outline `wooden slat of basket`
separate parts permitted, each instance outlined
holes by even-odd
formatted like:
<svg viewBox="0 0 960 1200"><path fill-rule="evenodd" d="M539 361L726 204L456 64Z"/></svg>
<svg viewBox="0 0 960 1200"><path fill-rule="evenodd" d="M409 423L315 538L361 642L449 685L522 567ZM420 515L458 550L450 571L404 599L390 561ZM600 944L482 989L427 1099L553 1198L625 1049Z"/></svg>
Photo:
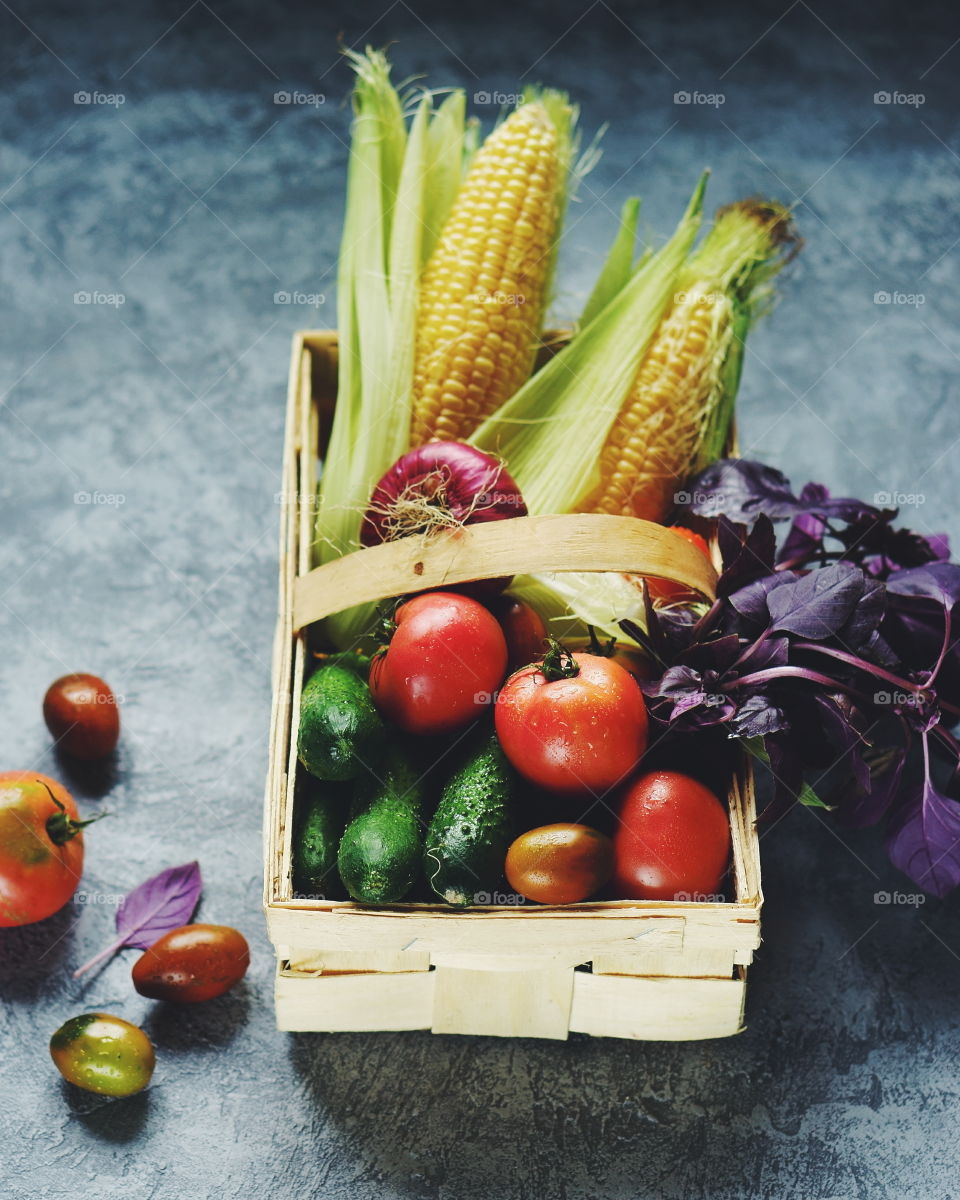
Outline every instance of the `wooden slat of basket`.
<svg viewBox="0 0 960 1200"><path fill-rule="evenodd" d="M318 567L297 579L294 592L294 626L296 630L346 608L420 590L505 575L576 571L603 571L640 574L672 579L712 599L716 583L716 572L700 551L664 526L632 518L595 514L539 515L481 524L427 536L414 536L358 551Z"/></svg>
<svg viewBox="0 0 960 1200"><path fill-rule="evenodd" d="M533 958L578 964L591 961L597 953L629 953L703 946L723 947L732 953L759 945L759 924L756 914L734 905L660 904L647 917L622 916L615 905L601 906L588 915L569 912L543 917L535 907L524 913L494 917L460 914L438 905L433 912L388 912L347 907L320 912L273 904L267 916L274 944L393 954L403 950L424 951L453 963L453 956L468 953L491 958L499 968L507 956L516 956L519 965Z"/></svg>
<svg viewBox="0 0 960 1200"><path fill-rule="evenodd" d="M568 1035L575 971L566 967L512 971L455 968L440 965L434 973L434 992L431 1028L434 1033L469 1034L508 1037L531 1037L564 1040Z"/></svg>
<svg viewBox="0 0 960 1200"><path fill-rule="evenodd" d="M317 980L285 975L281 968L275 981L275 1000L279 1029L287 1031L349 1031L371 1032L397 1030L430 1029L433 1020L434 972L386 973L335 975ZM322 999L322 1005L318 1005L318 988Z"/></svg>
<svg viewBox="0 0 960 1200"><path fill-rule="evenodd" d="M575 972L569 1028L572 1032L646 1040L693 1040L730 1036L742 1030L745 982L741 975L733 979L671 978L643 978Z"/></svg>

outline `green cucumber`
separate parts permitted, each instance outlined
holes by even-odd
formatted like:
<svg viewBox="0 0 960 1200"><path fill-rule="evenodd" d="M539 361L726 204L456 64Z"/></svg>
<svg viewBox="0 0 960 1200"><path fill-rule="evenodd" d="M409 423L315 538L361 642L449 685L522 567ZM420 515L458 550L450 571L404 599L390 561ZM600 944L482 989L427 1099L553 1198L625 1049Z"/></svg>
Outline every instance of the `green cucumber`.
<svg viewBox="0 0 960 1200"><path fill-rule="evenodd" d="M376 769L384 754L385 726L374 704L366 682L355 666L328 661L310 676L302 692L297 746L300 763L319 780L340 782L356 779L367 771Z"/></svg>
<svg viewBox="0 0 960 1200"><path fill-rule="evenodd" d="M474 744L447 783L427 831L423 863L426 878L434 892L449 904L459 906L486 902L481 897L491 897L502 884L506 853L513 837L511 804L516 788L516 777L494 735L485 731L478 744Z"/></svg>
<svg viewBox="0 0 960 1200"><path fill-rule="evenodd" d="M340 842L338 863L341 880L352 898L367 903L387 904L403 899L417 880L422 852L423 795L418 773L404 753L392 745L387 751L379 779L366 777L358 783L354 796L351 819Z"/></svg>
<svg viewBox="0 0 960 1200"><path fill-rule="evenodd" d="M297 898L325 899L340 889L336 870L338 848L346 823L352 789L348 784L328 782L321 783L305 773L298 777L292 850L294 890Z"/></svg>

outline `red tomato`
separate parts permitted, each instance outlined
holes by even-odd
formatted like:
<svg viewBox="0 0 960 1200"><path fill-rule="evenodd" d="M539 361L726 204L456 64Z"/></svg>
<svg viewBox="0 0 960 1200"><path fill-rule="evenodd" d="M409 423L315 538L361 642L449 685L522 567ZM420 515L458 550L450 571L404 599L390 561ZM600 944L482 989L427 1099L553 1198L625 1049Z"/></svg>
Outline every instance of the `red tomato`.
<svg viewBox="0 0 960 1200"><path fill-rule="evenodd" d="M677 582L666 579L651 577L646 581L651 600L664 604L698 598L697 593ZM671 531L683 538L699 550L709 559L710 553L707 543L700 534L681 526L671 526Z"/></svg>
<svg viewBox="0 0 960 1200"><path fill-rule="evenodd" d="M370 672L370 687L377 707L385 717L407 733L424 735L450 733L466 726L490 704L507 671L507 646L502 630L493 615L477 601L463 595L445 592L427 592L414 597L398 608L394 619L397 627L386 650L374 658Z"/></svg>
<svg viewBox="0 0 960 1200"><path fill-rule="evenodd" d="M58 745L65 753L82 760L92 760L102 758L112 753L116 746L120 733L119 711L116 698L107 684L95 675L77 673L63 676L50 685L43 702L43 715L48 728Z"/></svg>
<svg viewBox="0 0 960 1200"><path fill-rule="evenodd" d="M545 622L538 612L527 603L509 595L503 595L488 601L487 606L499 622L505 637L508 653L508 671L512 672L543 657L547 634Z"/></svg>
<svg viewBox="0 0 960 1200"><path fill-rule="evenodd" d="M505 754L517 770L530 781L553 792L601 795L624 780L639 762L647 746L647 712L637 680L613 660L587 653L562 651L562 660L553 650L540 662L514 673L499 693L495 713L496 731Z"/></svg>
<svg viewBox="0 0 960 1200"><path fill-rule="evenodd" d="M231 927L206 924L191 924L176 929L166 934L145 951L132 968L132 979L137 992L149 998L184 1003L199 1003L220 996L242 979L249 965L249 947L243 935Z"/></svg>
<svg viewBox="0 0 960 1200"><path fill-rule="evenodd" d="M82 827L74 800L63 786L44 775L31 772L13 771L0 774L0 927L26 925L45 919L63 907L73 895L80 881L84 855Z"/></svg>
<svg viewBox="0 0 960 1200"><path fill-rule="evenodd" d="M731 839L728 815L717 797L698 781L673 771L654 771L632 782L624 791L619 808L620 824L614 835L615 867L612 887L618 897L634 899L672 900L717 895L728 865Z"/></svg>

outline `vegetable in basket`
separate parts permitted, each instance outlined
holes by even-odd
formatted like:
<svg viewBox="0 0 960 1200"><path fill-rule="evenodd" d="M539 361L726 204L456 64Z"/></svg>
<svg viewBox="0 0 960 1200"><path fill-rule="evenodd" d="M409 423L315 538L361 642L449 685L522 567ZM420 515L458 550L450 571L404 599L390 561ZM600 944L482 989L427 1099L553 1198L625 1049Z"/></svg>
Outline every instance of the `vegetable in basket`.
<svg viewBox="0 0 960 1200"><path fill-rule="evenodd" d="M649 611L646 630L628 623L628 633L647 645L661 667L659 677L644 685L653 721L674 740L699 736L712 727L723 729L773 770L774 796L760 818L770 820L794 802L832 809L848 829L884 823L890 860L924 890L942 897L960 885L960 741L951 730L960 718L960 655L954 633L960 616L960 565L950 562L947 538L894 527L897 511L831 494L813 482L796 495L781 472L760 463L734 459L718 461L692 482L688 509L698 517L718 519L723 568L713 605ZM829 780L831 768L837 784L823 800L805 779ZM778 550L773 521L791 522Z"/></svg>
<svg viewBox="0 0 960 1200"><path fill-rule="evenodd" d="M532 371L565 204L569 174L576 148L575 129L577 114L560 92L529 90L525 101L490 135L476 154L429 260L421 284L414 367L412 442L415 447L432 439L465 439L524 383Z"/></svg>

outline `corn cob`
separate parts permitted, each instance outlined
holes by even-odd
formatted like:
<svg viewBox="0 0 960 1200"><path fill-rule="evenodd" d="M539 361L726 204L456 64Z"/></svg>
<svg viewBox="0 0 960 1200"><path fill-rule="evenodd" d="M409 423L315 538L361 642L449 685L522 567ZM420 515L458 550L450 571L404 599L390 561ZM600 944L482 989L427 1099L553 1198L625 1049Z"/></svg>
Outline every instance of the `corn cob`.
<svg viewBox="0 0 960 1200"><path fill-rule="evenodd" d="M477 153L423 274L415 353L411 442L414 447L432 439L465 439L521 385L531 373L562 212L571 153L571 129L575 115L558 93L544 93L543 97L523 104L489 136Z"/></svg>
<svg viewBox="0 0 960 1200"><path fill-rule="evenodd" d="M583 510L665 521L675 503L675 495L687 476L721 453L729 428L746 332L770 292L765 285L797 248L784 208L749 200L720 211L713 228L681 274L677 295L646 353L630 395L615 422L599 459L599 482L582 506ZM791 254L781 252L793 245Z"/></svg>

